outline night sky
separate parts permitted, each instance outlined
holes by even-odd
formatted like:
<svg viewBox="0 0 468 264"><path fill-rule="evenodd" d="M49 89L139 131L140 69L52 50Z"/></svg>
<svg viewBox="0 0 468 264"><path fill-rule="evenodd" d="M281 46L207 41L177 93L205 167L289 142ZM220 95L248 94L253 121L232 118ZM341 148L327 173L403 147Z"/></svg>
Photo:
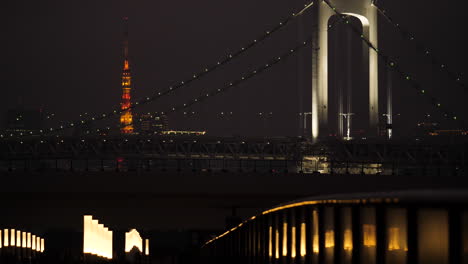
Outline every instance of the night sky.
<svg viewBox="0 0 468 264"><path fill-rule="evenodd" d="M118 106L121 94L120 83L122 62L123 16L129 16L130 44L130 56L134 85L132 93L135 99L166 89L219 60L256 38L303 5L305 0L273 1L264 0L250 1L152 1L148 0L130 1L117 0L81 1L10 1L2 6L2 39L0 43L2 52L0 77L4 99L0 111L3 115L7 109L21 106L56 113L56 124L62 120L76 120L81 112L96 113L106 112ZM169 115L170 128L205 130L214 135L244 135L293 136L299 134L299 112L310 110L310 75L311 47L224 95L188 109L195 116L185 117L181 113ZM468 72L467 57L465 3L461 1L381 0L377 3L386 9L395 20L408 29L455 72ZM308 37L312 27L312 11L304 15L271 38L215 73L135 112L166 111L171 107L182 104L188 99L219 87L286 51L298 41ZM456 112L461 119L468 117L463 103L468 96L439 70L415 52L381 16L380 47L384 52L397 57L407 71ZM402 115L395 120L395 127L401 131L412 131L418 121L424 120L424 113L436 113L426 100L395 76L394 112ZM364 105L367 100L357 95L353 105ZM271 118L259 118L258 112L272 112ZM222 117L219 112L233 112L231 117ZM460 127L455 123L446 123L446 127ZM385 78L381 76L382 92Z"/></svg>

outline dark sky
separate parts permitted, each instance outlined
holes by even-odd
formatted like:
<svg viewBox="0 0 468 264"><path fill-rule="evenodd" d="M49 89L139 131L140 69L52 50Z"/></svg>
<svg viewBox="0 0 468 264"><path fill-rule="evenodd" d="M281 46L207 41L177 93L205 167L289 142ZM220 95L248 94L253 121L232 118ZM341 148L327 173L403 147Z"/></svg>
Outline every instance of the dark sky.
<svg viewBox="0 0 468 264"><path fill-rule="evenodd" d="M106 112L119 105L123 31L122 17L129 16L130 42L130 57L134 80L133 99L150 95L184 79L219 60L257 37L304 4L304 0L273 1L269 0L245 1L220 1L210 0L188 1L140 0L136 1L110 0L88 1L29 1L10 1L2 6L2 55L0 77L4 99L0 113L21 104L28 108L42 108L57 115L56 120L74 120L83 112L95 113ZM188 110L196 112L195 116L185 119L181 113L169 116L170 126L177 129L206 129L215 135L298 135L298 112L310 109L310 48L305 51L224 95ZM393 17L412 32L455 71L468 72L467 57L465 5L462 1L380 0L379 5L384 7ZM224 84L294 46L297 40L310 35L313 12L308 12L305 16L218 72L138 111L163 111L188 99ZM468 117L463 103L468 97L466 92L462 92L437 69L426 66L428 62L415 53L385 21L381 18L380 35L381 50L399 58L406 69L425 85L463 117ZM395 120L395 126L411 130L424 114L433 112L428 102L395 77L395 113L403 113L399 120ZM259 117L258 112L273 112L272 116L266 120ZM357 95L355 105L364 105L366 100ZM222 118L219 113L233 111L232 117ZM456 127L456 123L446 127Z"/></svg>

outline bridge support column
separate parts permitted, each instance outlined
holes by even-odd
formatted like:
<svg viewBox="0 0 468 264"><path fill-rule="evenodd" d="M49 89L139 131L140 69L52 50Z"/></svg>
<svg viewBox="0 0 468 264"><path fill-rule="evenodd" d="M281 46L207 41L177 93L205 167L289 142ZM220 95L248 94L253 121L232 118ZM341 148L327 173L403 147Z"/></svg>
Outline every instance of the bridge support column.
<svg viewBox="0 0 468 264"><path fill-rule="evenodd" d="M328 21L335 13L325 1L319 1L316 10L316 22L317 26L312 35L314 40L312 55L312 141L317 141L319 137L325 137L329 134L328 127ZM378 15L376 7L372 5L372 0L356 0L352 1L346 0L327 0L343 14L356 17L361 21L363 29L362 35L376 48L378 43L377 15ZM366 43L362 42L368 52L365 52L364 58L369 61L368 71L369 79L369 129L368 134L371 136L377 136L379 117L378 112L378 55L372 48L368 48Z"/></svg>

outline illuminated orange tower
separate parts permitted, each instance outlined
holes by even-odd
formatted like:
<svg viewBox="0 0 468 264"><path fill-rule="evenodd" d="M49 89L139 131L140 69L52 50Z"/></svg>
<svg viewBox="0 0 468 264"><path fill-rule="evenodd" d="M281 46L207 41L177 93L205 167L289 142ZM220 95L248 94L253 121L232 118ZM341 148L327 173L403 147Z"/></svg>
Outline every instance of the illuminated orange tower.
<svg viewBox="0 0 468 264"><path fill-rule="evenodd" d="M128 53L128 30L127 23L128 19L126 16L124 19L125 26L124 41L124 63L122 75L122 93L121 110L123 110L120 117L120 125L122 134L129 134L133 133L133 117L131 109L131 73L129 64Z"/></svg>

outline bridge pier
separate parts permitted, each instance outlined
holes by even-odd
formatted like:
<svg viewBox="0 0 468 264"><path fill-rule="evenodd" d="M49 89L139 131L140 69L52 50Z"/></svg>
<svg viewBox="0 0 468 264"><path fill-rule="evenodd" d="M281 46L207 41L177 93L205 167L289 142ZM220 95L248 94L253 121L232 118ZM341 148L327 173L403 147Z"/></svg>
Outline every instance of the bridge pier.
<svg viewBox="0 0 468 264"><path fill-rule="evenodd" d="M316 20L314 24L318 25L313 32L312 68L312 139L315 143L319 137L327 137L330 131L328 129L329 109L328 86L329 81L328 48L328 26L329 19L336 14L325 1L318 1L316 9ZM377 10L370 0L356 0L352 1L344 0L327 0L341 13L358 18L361 22L363 30L362 36L370 41L373 46L377 49L378 45ZM368 61L368 65L365 71L368 75L369 79L369 128L368 135L373 137L377 136L379 119L378 98L378 55L374 50L363 43L363 47L369 52L364 52L364 61Z"/></svg>

